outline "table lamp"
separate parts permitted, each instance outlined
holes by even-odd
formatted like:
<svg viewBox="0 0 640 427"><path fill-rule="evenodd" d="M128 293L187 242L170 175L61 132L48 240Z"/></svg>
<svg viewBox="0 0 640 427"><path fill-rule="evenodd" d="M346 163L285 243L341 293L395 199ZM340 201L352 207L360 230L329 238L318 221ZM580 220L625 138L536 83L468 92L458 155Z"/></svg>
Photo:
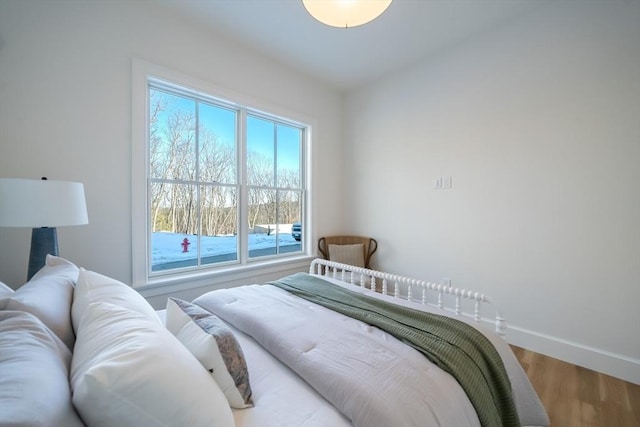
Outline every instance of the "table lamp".
<svg viewBox="0 0 640 427"><path fill-rule="evenodd" d="M27 280L31 279L33 275L45 265L47 254L58 256L58 247L56 227L88 224L88 218L83 183L48 180L44 177L40 180L9 178L0 178L0 227L32 227L31 244Z"/></svg>

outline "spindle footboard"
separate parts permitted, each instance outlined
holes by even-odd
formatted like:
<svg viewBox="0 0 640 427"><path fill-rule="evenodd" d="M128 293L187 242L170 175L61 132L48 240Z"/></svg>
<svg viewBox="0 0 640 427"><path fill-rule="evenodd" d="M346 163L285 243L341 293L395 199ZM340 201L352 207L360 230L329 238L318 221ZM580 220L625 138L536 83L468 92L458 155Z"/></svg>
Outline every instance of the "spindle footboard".
<svg viewBox="0 0 640 427"><path fill-rule="evenodd" d="M456 315L471 318L478 323L493 323L497 334L504 337L506 333L507 325L506 321L491 298L479 292L449 286L439 283L425 281L394 274L339 263L319 258L313 260L310 265L309 274L328 277L342 281L372 292L376 292L396 298L434 307ZM493 317L487 318L482 316L483 306L491 305Z"/></svg>

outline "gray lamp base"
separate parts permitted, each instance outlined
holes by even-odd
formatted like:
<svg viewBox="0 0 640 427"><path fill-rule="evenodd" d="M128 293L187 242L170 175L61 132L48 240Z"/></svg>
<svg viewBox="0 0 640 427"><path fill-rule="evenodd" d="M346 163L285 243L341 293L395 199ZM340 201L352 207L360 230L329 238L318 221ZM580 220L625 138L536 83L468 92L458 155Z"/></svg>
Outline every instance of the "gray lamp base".
<svg viewBox="0 0 640 427"><path fill-rule="evenodd" d="M43 227L41 228L33 228L32 231L30 255L29 260L27 281L31 279L35 273L41 269L45 265L47 253L58 257L58 249L57 232L55 227Z"/></svg>

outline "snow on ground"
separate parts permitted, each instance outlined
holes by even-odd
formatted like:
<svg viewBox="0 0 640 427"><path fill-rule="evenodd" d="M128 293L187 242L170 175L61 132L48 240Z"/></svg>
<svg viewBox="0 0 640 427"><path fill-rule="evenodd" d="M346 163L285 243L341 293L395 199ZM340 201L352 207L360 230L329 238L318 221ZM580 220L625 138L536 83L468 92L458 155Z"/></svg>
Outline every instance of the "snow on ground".
<svg viewBox="0 0 640 427"><path fill-rule="evenodd" d="M164 232L156 232L152 234L152 265L157 265L177 261L182 261L196 258L197 254L198 236ZM212 256L224 254L235 253L237 245L237 236L203 236L200 238L201 250L201 257ZM249 248L252 250L257 249L272 248L276 246L276 234L271 235L263 234L249 234ZM281 233L279 236L279 246L299 244L300 243L294 240L290 233ZM189 240L188 252L183 252L183 248L182 244L185 237Z"/></svg>

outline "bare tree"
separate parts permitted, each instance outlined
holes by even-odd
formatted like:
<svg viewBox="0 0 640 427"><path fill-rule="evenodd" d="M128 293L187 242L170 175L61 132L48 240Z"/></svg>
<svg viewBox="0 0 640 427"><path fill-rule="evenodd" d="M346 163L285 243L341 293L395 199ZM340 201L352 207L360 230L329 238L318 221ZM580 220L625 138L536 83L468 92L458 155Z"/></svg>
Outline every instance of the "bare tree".
<svg viewBox="0 0 640 427"><path fill-rule="evenodd" d="M195 120L195 115L193 111L187 111L176 107L176 97L157 90L150 90L150 115L149 148L150 170L151 177L160 180L152 189L152 230L156 232L159 222L170 227L168 231L179 232L189 232L194 219L193 213L194 199L193 191L189 190L185 184L167 184L166 181L173 180L189 181L195 177L194 146L195 134L194 130ZM160 216L168 215L169 221L159 221Z"/></svg>
<svg viewBox="0 0 640 427"><path fill-rule="evenodd" d="M237 157L235 142L224 141L211 129L196 122L196 112L198 101L191 101L153 88L150 92L149 121L149 153L151 184L152 231L162 230L188 234L202 233L208 235L237 234L239 188L237 180ZM258 224L289 223L299 220L302 194L299 170L278 169L276 177L273 158L257 152L249 152L245 163L249 187L247 204L249 227L253 229Z"/></svg>

